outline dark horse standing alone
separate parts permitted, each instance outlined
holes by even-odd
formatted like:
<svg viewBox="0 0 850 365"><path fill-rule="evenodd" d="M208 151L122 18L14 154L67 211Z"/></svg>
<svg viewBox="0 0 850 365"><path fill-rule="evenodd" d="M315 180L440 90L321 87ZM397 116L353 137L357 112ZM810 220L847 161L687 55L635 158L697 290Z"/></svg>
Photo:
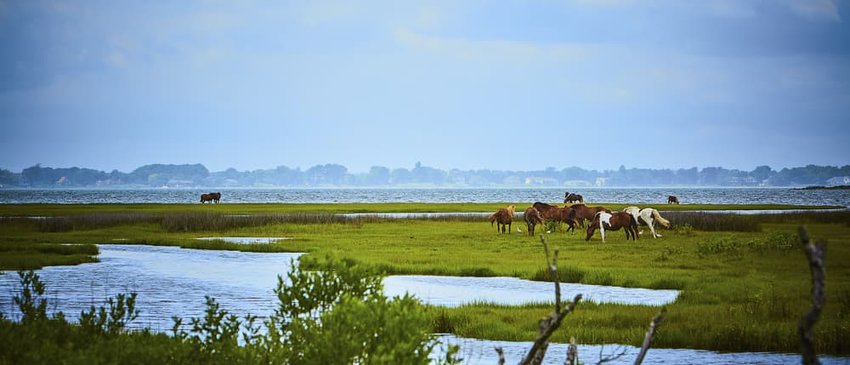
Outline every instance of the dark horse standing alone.
<svg viewBox="0 0 850 365"><path fill-rule="evenodd" d="M202 204L208 201L212 204L212 203L216 203L216 204L220 202L221 194L220 192L217 192L213 193L201 194L200 201Z"/></svg>
<svg viewBox="0 0 850 365"><path fill-rule="evenodd" d="M679 201L677 197L675 196L670 195L669 197L668 195L667 203L670 204L679 204Z"/></svg>
<svg viewBox="0 0 850 365"><path fill-rule="evenodd" d="M565 196L564 203L584 203L583 196L578 194L567 192L566 191Z"/></svg>

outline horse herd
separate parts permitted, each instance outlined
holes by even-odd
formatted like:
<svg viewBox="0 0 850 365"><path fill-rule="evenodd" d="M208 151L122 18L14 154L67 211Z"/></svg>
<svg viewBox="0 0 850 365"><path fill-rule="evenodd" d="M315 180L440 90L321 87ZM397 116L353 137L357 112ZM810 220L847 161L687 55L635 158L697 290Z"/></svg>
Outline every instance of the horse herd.
<svg viewBox="0 0 850 365"><path fill-rule="evenodd" d="M586 240L590 240L596 230L600 231L601 238L604 243L606 230L616 231L622 228L625 232L627 240L635 240L639 238L638 225L647 225L654 239L662 236L656 232L655 226L656 222L666 228L670 228L670 222L661 216L655 208L641 208L634 206L625 207L622 211L614 212L603 206L587 206L580 195L566 192L564 203L579 202L578 204L567 205L559 207L536 201L532 206L525 209L523 213L523 218L527 226L528 235L534 235L536 225L545 225L546 221L553 221L559 223L566 223L568 232L575 231L576 226L585 227L585 221L589 222L586 231ZM497 232L510 233L512 223L515 213L515 205L510 205L499 209L488 217L491 227L496 222ZM668 196L668 204L678 204L678 199L674 196Z"/></svg>

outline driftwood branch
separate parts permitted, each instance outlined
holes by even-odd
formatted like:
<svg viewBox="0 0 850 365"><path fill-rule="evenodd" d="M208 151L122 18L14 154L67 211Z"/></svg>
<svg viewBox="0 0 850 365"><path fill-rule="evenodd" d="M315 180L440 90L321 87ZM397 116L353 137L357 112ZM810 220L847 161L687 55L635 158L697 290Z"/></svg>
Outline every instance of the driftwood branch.
<svg viewBox="0 0 850 365"><path fill-rule="evenodd" d="M825 301L825 263L824 258L826 243L822 240L818 240L817 244L812 243L807 231L804 227L800 227L798 231L800 240L804 251L808 260L812 278L812 288L811 292L812 300L812 307L801 319L798 325L798 332L801 339L803 364L820 364L815 351L814 344L814 326L818 320L822 311Z"/></svg>
<svg viewBox="0 0 850 365"><path fill-rule="evenodd" d="M659 314L654 317L650 324L648 329L643 343L639 353L634 363L636 365L640 365L644 359L649 348L656 331L666 313L666 308L662 308Z"/></svg>
<svg viewBox="0 0 850 365"><path fill-rule="evenodd" d="M560 287L557 271L557 250L552 261L549 261L549 251L545 238L542 234L540 237L546 253L547 263L552 278L555 283L556 293L556 310L547 317L541 320L540 325L540 332L533 345L520 364L524 365L537 364L541 364L548 347L548 340L557 328L559 328L565 316L572 312L583 296L580 294L575 296L574 300L565 308L561 308Z"/></svg>

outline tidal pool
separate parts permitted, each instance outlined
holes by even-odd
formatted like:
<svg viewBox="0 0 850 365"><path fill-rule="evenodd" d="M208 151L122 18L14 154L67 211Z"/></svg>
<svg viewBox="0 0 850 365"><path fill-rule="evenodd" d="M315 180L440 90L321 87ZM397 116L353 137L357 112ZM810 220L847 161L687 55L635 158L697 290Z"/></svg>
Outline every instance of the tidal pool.
<svg viewBox="0 0 850 365"><path fill-rule="evenodd" d="M385 292L388 296L401 295L406 291L417 296L424 302L429 304L452 307L473 302L482 302L509 305L519 305L529 303L554 303L554 283L532 281L509 277L462 277L440 276L390 276L384 279ZM583 294L583 300L601 303L612 303L659 306L672 303L680 292L676 290L660 290L566 283L561 283L562 300L571 301L576 294Z"/></svg>

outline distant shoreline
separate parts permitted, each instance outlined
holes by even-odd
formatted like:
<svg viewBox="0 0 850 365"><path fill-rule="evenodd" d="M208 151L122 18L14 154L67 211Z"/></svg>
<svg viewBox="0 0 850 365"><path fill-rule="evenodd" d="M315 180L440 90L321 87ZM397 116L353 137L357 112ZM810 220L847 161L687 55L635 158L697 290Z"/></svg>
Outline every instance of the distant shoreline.
<svg viewBox="0 0 850 365"><path fill-rule="evenodd" d="M840 185L838 186L809 186L801 188L796 188L793 190L850 190L850 185Z"/></svg>

